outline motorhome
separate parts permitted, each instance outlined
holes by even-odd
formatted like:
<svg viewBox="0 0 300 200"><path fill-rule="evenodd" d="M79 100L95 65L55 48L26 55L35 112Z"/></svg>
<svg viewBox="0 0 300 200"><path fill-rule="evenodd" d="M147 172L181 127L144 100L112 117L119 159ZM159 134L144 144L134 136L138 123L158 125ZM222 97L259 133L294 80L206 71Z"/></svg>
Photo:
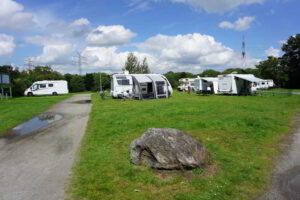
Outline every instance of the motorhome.
<svg viewBox="0 0 300 200"><path fill-rule="evenodd" d="M194 81L194 88L196 93L207 94L218 94L218 78L214 77L200 77L198 76Z"/></svg>
<svg viewBox="0 0 300 200"><path fill-rule="evenodd" d="M258 84L262 79L256 78L254 75L250 74L229 74L225 75L219 75L218 78L218 92L224 94L243 95L249 95L255 93L256 93Z"/></svg>
<svg viewBox="0 0 300 200"><path fill-rule="evenodd" d="M29 88L25 90L24 95L26 96L30 96L49 95L54 95L67 94L69 93L67 81L63 80L46 80L42 81L38 81L33 83Z"/></svg>
<svg viewBox="0 0 300 200"><path fill-rule="evenodd" d="M125 98L146 99L167 98L171 96L173 92L172 86L169 82L166 77L160 74L129 74L125 72L124 74L116 74L112 75L111 84L111 93L112 97L117 98Z"/></svg>
<svg viewBox="0 0 300 200"><path fill-rule="evenodd" d="M195 79L193 78L183 78L179 79L179 81L180 85L176 88L180 91L189 91L189 89L193 91L194 91L195 87L194 88L194 83Z"/></svg>

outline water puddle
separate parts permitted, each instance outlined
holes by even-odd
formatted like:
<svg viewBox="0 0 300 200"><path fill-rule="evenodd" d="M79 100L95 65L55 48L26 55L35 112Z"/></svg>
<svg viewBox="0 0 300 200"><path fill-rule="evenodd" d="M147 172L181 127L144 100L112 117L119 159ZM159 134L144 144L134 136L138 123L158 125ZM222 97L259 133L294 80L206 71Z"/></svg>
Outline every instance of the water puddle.
<svg viewBox="0 0 300 200"><path fill-rule="evenodd" d="M281 190L286 198L290 200L299 200L300 198L300 166L298 166L294 168L290 170L289 170L281 176L280 183Z"/></svg>
<svg viewBox="0 0 300 200"><path fill-rule="evenodd" d="M71 103L80 104L90 104L91 102L91 100L81 100L79 101L75 101Z"/></svg>
<svg viewBox="0 0 300 200"><path fill-rule="evenodd" d="M64 117L63 116L59 114L49 113L44 113L34 118L17 126L10 131L8 132L7 137L24 136L30 134L39 130L45 127L50 124L60 120Z"/></svg>

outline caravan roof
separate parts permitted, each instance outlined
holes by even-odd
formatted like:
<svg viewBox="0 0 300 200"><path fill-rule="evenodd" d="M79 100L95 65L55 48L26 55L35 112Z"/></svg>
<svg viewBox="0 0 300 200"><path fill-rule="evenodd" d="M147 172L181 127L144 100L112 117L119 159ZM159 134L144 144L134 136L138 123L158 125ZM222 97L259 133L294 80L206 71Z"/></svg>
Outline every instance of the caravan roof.
<svg viewBox="0 0 300 200"><path fill-rule="evenodd" d="M251 74L247 75L249 74L235 74L234 76L248 81L251 82L255 82L257 83L263 81L262 79L258 78Z"/></svg>

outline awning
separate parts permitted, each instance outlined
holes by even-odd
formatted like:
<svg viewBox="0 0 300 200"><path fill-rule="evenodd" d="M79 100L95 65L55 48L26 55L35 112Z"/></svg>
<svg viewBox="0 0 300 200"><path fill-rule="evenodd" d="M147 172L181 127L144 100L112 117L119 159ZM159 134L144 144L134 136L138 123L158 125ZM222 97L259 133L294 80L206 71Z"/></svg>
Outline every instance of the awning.
<svg viewBox="0 0 300 200"><path fill-rule="evenodd" d="M234 75L234 76L248 81L253 83L253 82L257 83L263 81L263 80L252 75Z"/></svg>
<svg viewBox="0 0 300 200"><path fill-rule="evenodd" d="M217 82L218 80L218 78L208 77L202 77L201 79L205 80L209 82Z"/></svg>
<svg viewBox="0 0 300 200"><path fill-rule="evenodd" d="M147 75L143 74L132 74L132 78L133 77L140 83L145 83L152 82L152 81Z"/></svg>
<svg viewBox="0 0 300 200"><path fill-rule="evenodd" d="M147 74L147 78L148 77L155 82L165 82L166 80L161 76L163 75L155 74Z"/></svg>

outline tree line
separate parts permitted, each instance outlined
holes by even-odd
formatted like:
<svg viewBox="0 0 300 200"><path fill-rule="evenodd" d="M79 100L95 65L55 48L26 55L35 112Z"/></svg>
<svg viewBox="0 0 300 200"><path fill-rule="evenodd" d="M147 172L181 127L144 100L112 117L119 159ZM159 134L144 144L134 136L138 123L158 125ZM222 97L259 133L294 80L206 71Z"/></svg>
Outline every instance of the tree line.
<svg viewBox="0 0 300 200"><path fill-rule="evenodd" d="M228 68L223 71L219 71L211 69L208 69L199 74L194 74L187 72L175 72L171 71L164 74L168 79L173 87L176 88L179 84L179 78L191 78L199 76L204 77L216 77L221 74L227 74L235 72L241 74L253 74L258 77L264 79L273 79L275 83L278 87L289 88L300 88L300 34L297 34L292 36L283 44L282 49L283 54L280 58L272 57L268 57L268 59L260 62L255 68ZM84 75L70 74L62 74L54 70L48 66L38 66L33 69L21 70L18 68L7 65L0 66L0 73L6 73L10 75L13 92L13 96L22 96L25 90L32 85L33 82L44 80L64 80L68 81L69 91L71 92L94 91L99 91L100 87L100 73L89 73ZM125 64L122 70L126 70L132 73L150 73L149 65L145 57L141 63L133 53L129 53ZM104 90L110 89L110 75L106 73L101 73L102 87Z"/></svg>

